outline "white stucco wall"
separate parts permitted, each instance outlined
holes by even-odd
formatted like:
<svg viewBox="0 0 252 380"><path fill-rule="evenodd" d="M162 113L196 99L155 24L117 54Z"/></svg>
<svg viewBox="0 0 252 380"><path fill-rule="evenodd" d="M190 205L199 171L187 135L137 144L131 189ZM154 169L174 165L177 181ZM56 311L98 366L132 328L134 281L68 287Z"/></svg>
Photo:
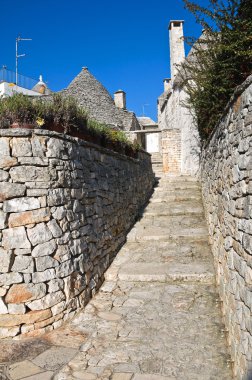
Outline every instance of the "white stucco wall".
<svg viewBox="0 0 252 380"><path fill-rule="evenodd" d="M41 96L41 94L37 92L23 88L23 87L16 86L16 85L11 83L3 82L4 83L0 83L0 96L11 96L15 93L22 93L26 95L35 96Z"/></svg>
<svg viewBox="0 0 252 380"><path fill-rule="evenodd" d="M177 129L181 130L181 174L185 174L196 175L199 168L199 162L200 142L198 132L193 120L192 116L187 108L182 105L186 99L186 94L183 89L173 88L167 97L167 101L162 111L159 105L158 115L159 121L158 119L159 128L163 130L166 129Z"/></svg>

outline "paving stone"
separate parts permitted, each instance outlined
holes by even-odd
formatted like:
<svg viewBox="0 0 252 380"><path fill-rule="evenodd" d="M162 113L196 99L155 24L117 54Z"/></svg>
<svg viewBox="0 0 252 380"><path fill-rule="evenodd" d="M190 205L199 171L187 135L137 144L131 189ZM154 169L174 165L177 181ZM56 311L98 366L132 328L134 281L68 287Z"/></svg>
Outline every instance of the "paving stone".
<svg viewBox="0 0 252 380"><path fill-rule="evenodd" d="M43 372L43 369L35 365L31 362L28 360L27 360L17 363L14 364L9 367L9 372L12 380L17 380L29 377L29 376L38 374L39 373Z"/></svg>
<svg viewBox="0 0 252 380"><path fill-rule="evenodd" d="M52 380L52 377L54 373L51 371L44 371L46 372L38 373L37 374L27 377L25 377L24 380Z"/></svg>
<svg viewBox="0 0 252 380"><path fill-rule="evenodd" d="M36 358L31 361L38 366L47 370L50 370L55 371L61 367L66 363L71 360L74 355L76 354L77 350L71 348L59 347L54 347L50 349L37 356Z"/></svg>

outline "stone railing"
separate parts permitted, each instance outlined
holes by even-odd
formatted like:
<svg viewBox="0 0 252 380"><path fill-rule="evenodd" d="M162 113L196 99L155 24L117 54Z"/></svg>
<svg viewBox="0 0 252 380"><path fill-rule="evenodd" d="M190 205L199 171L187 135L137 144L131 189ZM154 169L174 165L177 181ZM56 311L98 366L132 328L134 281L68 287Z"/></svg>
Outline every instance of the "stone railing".
<svg viewBox="0 0 252 380"><path fill-rule="evenodd" d="M133 159L80 140L59 134L41 130L30 131L26 130L0 130L0 338L12 337L20 334L31 336L48 331L59 326L79 309L85 305L103 282L104 274L120 247L125 241L127 233L133 224L152 191L154 180L149 154L143 152L139 152L139 159Z"/></svg>
<svg viewBox="0 0 252 380"><path fill-rule="evenodd" d="M252 355L252 77L249 77L243 85L239 87L226 108L224 116L207 143L203 150L201 166L201 171L203 190L203 198L210 231L210 236L214 257L220 294L223 305L223 311L236 379L250 379L252 375L251 371Z"/></svg>

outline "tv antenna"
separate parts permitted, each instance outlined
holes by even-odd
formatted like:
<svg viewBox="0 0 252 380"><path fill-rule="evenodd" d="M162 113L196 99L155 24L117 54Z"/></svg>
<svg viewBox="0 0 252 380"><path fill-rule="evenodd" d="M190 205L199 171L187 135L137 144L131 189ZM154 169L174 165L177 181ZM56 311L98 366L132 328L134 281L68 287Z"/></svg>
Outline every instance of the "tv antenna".
<svg viewBox="0 0 252 380"><path fill-rule="evenodd" d="M145 107L150 105L148 104L143 104L142 108L143 112L142 116L145 116Z"/></svg>
<svg viewBox="0 0 252 380"><path fill-rule="evenodd" d="M16 87L18 84L18 60L20 57L24 57L26 54L18 54L18 45L20 41L30 41L33 39L27 38L23 38L20 36L19 35L16 39Z"/></svg>

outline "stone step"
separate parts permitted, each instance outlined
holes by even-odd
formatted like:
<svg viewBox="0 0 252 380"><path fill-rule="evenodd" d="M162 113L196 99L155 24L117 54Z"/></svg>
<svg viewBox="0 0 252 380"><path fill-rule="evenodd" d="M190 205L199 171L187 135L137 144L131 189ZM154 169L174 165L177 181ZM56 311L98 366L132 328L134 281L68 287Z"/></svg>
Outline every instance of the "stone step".
<svg viewBox="0 0 252 380"><path fill-rule="evenodd" d="M119 270L118 275L119 280L123 281L142 282L191 282L193 283L198 282L206 284L214 284L215 280L213 271L208 269L207 265L201 264L179 264L175 263L172 265L168 263L167 264L161 263L131 263L122 266Z"/></svg>
<svg viewBox="0 0 252 380"><path fill-rule="evenodd" d="M168 216L169 215L183 215L190 214L204 215L204 211L202 203L197 201L198 200L185 200L182 202L178 201L170 202L172 203L164 202L153 202L148 204L144 211L144 215L149 215L153 216L164 215Z"/></svg>
<svg viewBox="0 0 252 380"><path fill-rule="evenodd" d="M173 239L184 238L194 239L196 241L207 241L208 237L208 232L206 227L196 228L195 227L189 228L169 228L153 226L142 226L137 228L133 228L127 236L127 241L129 242L154 241L169 241Z"/></svg>
<svg viewBox="0 0 252 380"><path fill-rule="evenodd" d="M208 267L213 271L213 266L211 249L208 241L195 241L191 238L180 238L167 241L158 241L127 242L127 244L121 248L119 253L113 262L114 266L120 266L127 263L139 263L143 262L152 263L170 263L185 264L206 263ZM135 255L131 255L133 251Z"/></svg>

